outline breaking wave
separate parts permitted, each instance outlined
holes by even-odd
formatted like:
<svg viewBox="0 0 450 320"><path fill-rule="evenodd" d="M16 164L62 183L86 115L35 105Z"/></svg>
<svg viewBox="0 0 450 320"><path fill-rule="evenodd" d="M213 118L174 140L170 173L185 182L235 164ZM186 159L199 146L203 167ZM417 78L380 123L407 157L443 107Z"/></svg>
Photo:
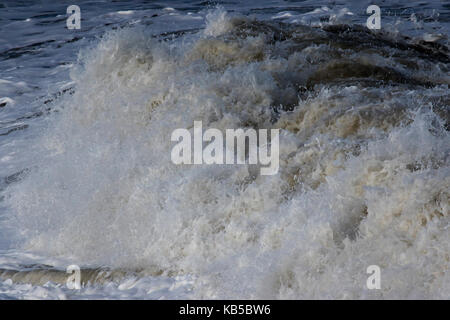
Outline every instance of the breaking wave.
<svg viewBox="0 0 450 320"><path fill-rule="evenodd" d="M195 275L195 296L206 298L448 298L450 280L448 271L450 246L449 217L450 164L449 111L450 58L447 46L347 25L308 27L231 16L220 10L211 14L205 30L175 34L167 38L151 37L143 26L107 32L99 43L80 53L78 67L73 71L74 93L55 100L47 129L34 139L34 147L24 152L24 159L30 159L29 169L4 191L6 205L10 208L9 227L17 231L16 245L45 256L67 257L79 265L138 271L150 275ZM172 131L178 128L192 128L194 120L203 121L203 127L226 128L280 128L280 167L278 175L262 177L254 166L174 165L170 160ZM382 271L382 290L366 290L367 266L378 265Z"/></svg>

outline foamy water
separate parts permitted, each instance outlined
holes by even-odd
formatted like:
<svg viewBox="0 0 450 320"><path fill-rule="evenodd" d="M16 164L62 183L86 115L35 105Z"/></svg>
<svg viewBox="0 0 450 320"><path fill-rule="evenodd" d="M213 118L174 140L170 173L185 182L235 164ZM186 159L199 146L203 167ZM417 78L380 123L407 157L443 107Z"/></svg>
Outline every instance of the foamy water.
<svg viewBox="0 0 450 320"><path fill-rule="evenodd" d="M1 210L0 215L0 298L143 298L384 299L448 299L450 291L449 260L449 205L450 169L449 108L450 60L448 45L449 8L437 1L428 7L391 5L379 32L365 28L365 2L338 4L331 8L316 2L299 4L267 3L258 7L242 3L202 9L194 3L171 7L120 7L100 14L99 8L88 13L86 28L76 41L65 43L68 31L54 25L57 35L41 34L41 42L57 39L45 45L24 46L28 36L21 38L23 49L12 50L8 38L0 43L9 50L1 50L0 96L6 104L0 111ZM192 129L194 121L202 121L204 126L224 130L229 128L280 129L280 165L278 174L264 177L256 165L174 165L171 161L171 133L178 128ZM83 288L79 291L66 289L66 266L77 263L82 269ZM381 290L368 290L366 267L377 264L381 270ZM36 72L44 63L49 71ZM54 65L63 55L65 63Z"/></svg>

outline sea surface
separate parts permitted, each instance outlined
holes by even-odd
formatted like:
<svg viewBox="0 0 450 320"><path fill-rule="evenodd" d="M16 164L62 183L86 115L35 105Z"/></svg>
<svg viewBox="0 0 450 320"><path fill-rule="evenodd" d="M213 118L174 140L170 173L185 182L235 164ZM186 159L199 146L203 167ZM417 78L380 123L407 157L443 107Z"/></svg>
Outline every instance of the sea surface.
<svg viewBox="0 0 450 320"><path fill-rule="evenodd" d="M450 295L450 90L450 1L278 1L13 1L0 1L0 299L448 299ZM171 160L171 133L178 128L192 129L194 121L202 121L204 128L280 129L280 166L277 175L263 176L255 165L174 165ZM381 30L368 30L366 8L373 3L381 7ZM74 3L81 8L81 29L68 30L66 8ZM74 264L81 268L81 289L69 289L67 267ZM379 266L381 281L380 289L368 289L368 266Z"/></svg>

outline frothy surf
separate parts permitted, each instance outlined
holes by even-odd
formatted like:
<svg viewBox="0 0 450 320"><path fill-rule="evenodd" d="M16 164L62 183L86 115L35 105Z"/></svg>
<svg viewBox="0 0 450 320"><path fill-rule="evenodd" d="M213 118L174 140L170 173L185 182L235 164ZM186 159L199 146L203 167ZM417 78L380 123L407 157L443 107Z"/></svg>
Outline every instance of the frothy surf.
<svg viewBox="0 0 450 320"><path fill-rule="evenodd" d="M16 246L46 256L64 257L80 265L104 267L115 270L141 270L154 275L194 275L193 294L200 298L448 298L450 237L448 232L450 176L449 102L450 58L447 46L346 25L310 27L228 16L222 9L211 14L206 29L193 33L181 33L169 41L149 36L144 27L127 28L108 33L98 44L80 53L78 65L72 73L74 93L51 102L54 112L44 133L35 138L34 147L23 152L30 169L4 191L6 204L9 209L8 225L17 237ZM280 162L278 175L264 176L253 166L176 166L171 161L171 133L178 128L192 128L193 121L202 121L205 128L280 128ZM382 289L369 291L366 287L368 265L379 265L382 271ZM45 280L61 278L61 273L45 272ZM38 271L33 271L34 283L42 282ZM26 275L11 271L17 279L26 279Z"/></svg>

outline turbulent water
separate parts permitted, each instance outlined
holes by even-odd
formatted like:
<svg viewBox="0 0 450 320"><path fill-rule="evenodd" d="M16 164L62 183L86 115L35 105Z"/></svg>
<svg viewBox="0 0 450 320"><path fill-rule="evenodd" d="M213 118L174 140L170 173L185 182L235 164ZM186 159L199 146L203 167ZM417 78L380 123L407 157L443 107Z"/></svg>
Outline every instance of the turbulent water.
<svg viewBox="0 0 450 320"><path fill-rule="evenodd" d="M42 13L36 5L28 8L39 19L62 13L41 28L22 27L0 42L0 160L1 164L0 237L0 298L135 298L406 299L448 299L450 294L450 234L449 230L450 162L450 57L448 38L450 7L442 2L388 5L379 31L368 30L365 25L367 3L353 2L326 7L326 2L226 4L218 8L188 2L169 5L128 3L101 13L100 6L86 15L86 30L71 33L58 24L65 24L65 5ZM171 133L178 128L190 128L201 119L204 128L229 128L280 129L280 166L278 174L264 177L256 165L174 165L171 160ZM81 266L83 287L80 291L67 289L65 267L71 263ZM2 33L25 19L17 18L18 8L0 7ZM381 290L369 290L366 285L369 265L380 266Z"/></svg>

